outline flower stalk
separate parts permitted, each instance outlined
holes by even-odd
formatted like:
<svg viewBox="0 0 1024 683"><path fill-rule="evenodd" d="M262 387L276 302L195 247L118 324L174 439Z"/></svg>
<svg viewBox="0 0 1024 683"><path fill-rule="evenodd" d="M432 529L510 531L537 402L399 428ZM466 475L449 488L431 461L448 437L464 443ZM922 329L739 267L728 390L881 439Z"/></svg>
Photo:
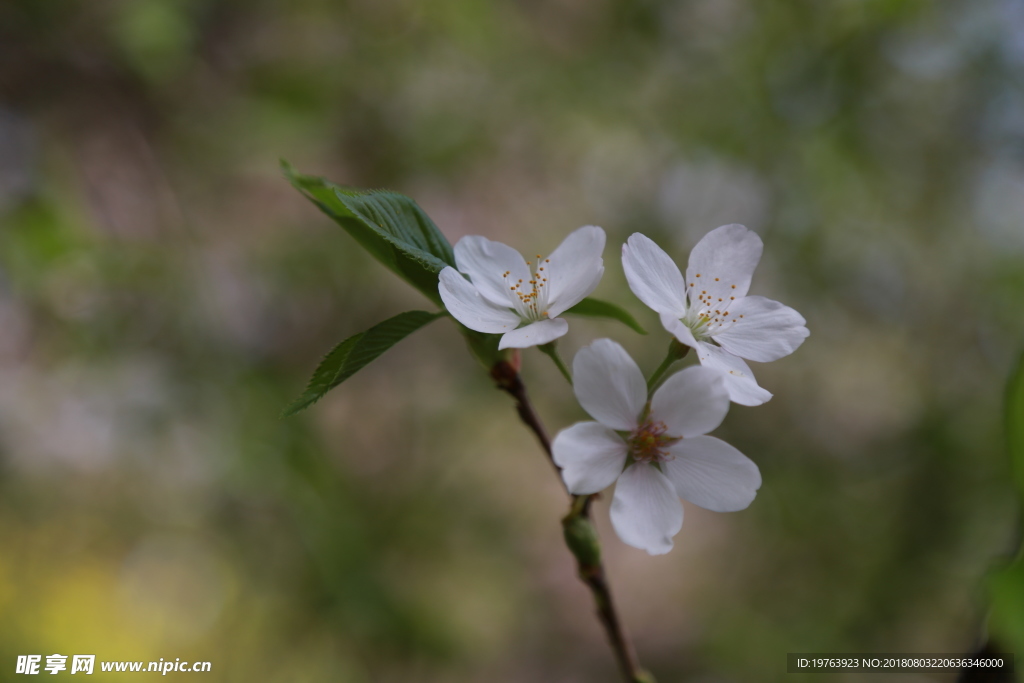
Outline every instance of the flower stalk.
<svg viewBox="0 0 1024 683"><path fill-rule="evenodd" d="M557 351L556 342L552 342L538 346L538 349L546 355L550 357L560 372L571 386L573 383L572 375Z"/></svg>
<svg viewBox="0 0 1024 683"><path fill-rule="evenodd" d="M596 530L589 516L590 505L596 494L582 496L573 496L570 512L562 519L564 537L567 545L577 561L577 572L580 579L591 591L596 604L598 617L604 628L625 680L629 683L655 683L654 677L640 666L634 649L625 632L616 610L601 558L601 550Z"/></svg>
<svg viewBox="0 0 1024 683"><path fill-rule="evenodd" d="M648 396L652 395L664 379L668 371L674 363L684 358L689 351L689 347L684 345L675 339L672 339L665 358L647 381L648 389Z"/></svg>
<svg viewBox="0 0 1024 683"><path fill-rule="evenodd" d="M601 558L600 542L590 517L590 505L596 495L573 495L569 513L562 519L563 533L566 543L576 560L578 577L590 590L594 599L599 619L605 631L618 664L627 683L657 683L652 675L641 667L616 610ZM490 374L498 388L512 396L520 419L534 434L552 465L559 471L553 457L550 438L529 399L524 385L516 369L507 361L500 361L491 367Z"/></svg>

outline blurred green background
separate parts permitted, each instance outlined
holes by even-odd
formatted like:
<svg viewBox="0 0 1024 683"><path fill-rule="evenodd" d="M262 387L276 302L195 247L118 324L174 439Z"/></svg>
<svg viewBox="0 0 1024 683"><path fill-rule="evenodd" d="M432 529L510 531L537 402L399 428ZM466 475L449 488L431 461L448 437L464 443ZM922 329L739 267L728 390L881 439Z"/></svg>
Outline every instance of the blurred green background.
<svg viewBox="0 0 1024 683"><path fill-rule="evenodd" d="M619 678L559 532L566 501L550 466L446 320L421 331L297 418L278 419L328 348L388 316L429 303L366 256L279 175L278 158L346 185L392 188L416 198L450 238L479 233L530 253L548 251L576 226L595 223L607 229L606 276L594 295L627 306L652 333L643 338L616 323L577 319L561 346L565 357L600 335L624 342L648 372L660 361L668 337L625 285L617 247L635 230L653 237L681 263L700 236L722 223L741 222L762 234L767 248L751 289L803 312L812 336L793 356L754 370L775 399L756 409L735 406L718 432L761 465L764 487L748 511L721 516L690 506L674 552L656 559L620 544L607 523L607 498L596 509L614 589L642 660L663 682L721 683L783 680L786 652L969 652L983 633L987 575L1014 547L1018 513L1001 429L1003 386L1024 337L1024 5L1014 0L688 0L436 0L95 0L2 0L0 24L0 680L13 679L16 654L96 654L99 660L211 660L216 681L610 683ZM524 353L524 375L552 432L585 417L547 358ZM1004 627L1024 653L1024 609L1015 623L1011 605ZM953 681L951 676L904 675L875 681Z"/></svg>

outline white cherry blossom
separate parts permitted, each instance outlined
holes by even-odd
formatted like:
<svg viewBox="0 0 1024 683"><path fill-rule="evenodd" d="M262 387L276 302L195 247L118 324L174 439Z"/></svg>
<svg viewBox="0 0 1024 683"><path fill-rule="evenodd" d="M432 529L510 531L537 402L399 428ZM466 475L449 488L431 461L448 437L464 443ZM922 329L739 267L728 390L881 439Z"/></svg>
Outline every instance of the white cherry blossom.
<svg viewBox="0 0 1024 683"><path fill-rule="evenodd" d="M439 293L448 311L466 327L484 333L503 333L498 349L527 347L548 343L566 334L569 325L559 315L581 301L595 289L604 272L602 254L605 243L605 232L598 226L584 226L574 231L546 258L539 255L530 264L512 247L478 236L465 236L453 247L457 268L445 267L439 275Z"/></svg>
<svg viewBox="0 0 1024 683"><path fill-rule="evenodd" d="M763 244L760 238L742 225L732 224L716 228L702 238L691 253L685 279L673 260L654 242L640 233L634 233L622 247L623 266L630 288L641 301L660 314L662 325L682 343L695 349L702 365L723 372L731 401L744 405L761 405L773 395L759 386L744 359L760 362L773 361L792 353L809 334L804 318L794 309L764 297L747 295L753 272L760 260Z"/></svg>
<svg viewBox="0 0 1024 683"><path fill-rule="evenodd" d="M574 360L574 390L581 405L597 422L580 422L558 433L552 445L554 459L571 494L594 494L617 482L610 510L612 525L623 542L654 555L668 553L684 519L680 497L712 511L737 511L749 506L762 482L760 472L753 462L727 443L705 434L718 426L726 415L730 401L720 372L694 365L668 378L648 402L647 384L637 365L619 344L603 338L580 350Z"/></svg>

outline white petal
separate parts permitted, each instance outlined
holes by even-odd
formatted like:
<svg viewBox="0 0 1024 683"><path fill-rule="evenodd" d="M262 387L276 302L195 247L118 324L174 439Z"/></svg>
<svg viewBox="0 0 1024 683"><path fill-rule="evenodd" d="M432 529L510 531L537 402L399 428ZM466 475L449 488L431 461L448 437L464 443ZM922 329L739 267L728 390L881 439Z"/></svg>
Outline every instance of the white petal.
<svg viewBox="0 0 1024 683"><path fill-rule="evenodd" d="M604 272L602 254L605 244L605 232L598 226L584 226L571 233L548 257L542 265L544 271L537 273L547 278L545 285L547 289L548 315L554 318L569 309L591 293L596 287Z"/></svg>
<svg viewBox="0 0 1024 683"><path fill-rule="evenodd" d="M556 316L570 309L589 295L599 285L604 273L604 267L602 266L591 273L591 281L587 282L581 280L575 289L564 292L561 297L554 301L549 303L547 310L548 316Z"/></svg>
<svg viewBox="0 0 1024 683"><path fill-rule="evenodd" d="M727 319L722 331L713 333L712 337L725 349L734 355L760 362L773 361L790 354L801 345L809 334L804 318L795 310L778 302L758 296L750 296L739 300L729 307Z"/></svg>
<svg viewBox="0 0 1024 683"><path fill-rule="evenodd" d="M660 318L664 328L683 344L696 349L697 342L690 329L677 317L673 315L662 313Z"/></svg>
<svg viewBox="0 0 1024 683"><path fill-rule="evenodd" d="M694 437L708 433L719 426L727 413L730 401L721 371L695 366L685 369L667 379L655 393L652 399L651 419L664 422L669 436Z"/></svg>
<svg viewBox="0 0 1024 683"><path fill-rule="evenodd" d="M622 247L622 259L624 271L629 285L634 294L645 304L657 312L680 318L686 313L686 287L678 267L660 247L647 237L639 233L633 233Z"/></svg>
<svg viewBox="0 0 1024 683"><path fill-rule="evenodd" d="M553 457L556 464L562 468L561 476L571 494L587 495L599 492L611 485L622 472L627 456L627 446L621 437L607 427L596 422L581 422L559 432L552 444Z"/></svg>
<svg viewBox="0 0 1024 683"><path fill-rule="evenodd" d="M673 546L672 538L681 529L683 521L683 509L672 482L659 470L647 463L634 463L619 476L610 511L611 522L620 539L628 545L645 550L651 555L666 554Z"/></svg>
<svg viewBox="0 0 1024 683"><path fill-rule="evenodd" d="M646 404L647 396L646 382L638 366L621 346L609 339L599 339L577 353L573 361L574 392L583 409L601 423L616 430L633 430L637 425L637 419Z"/></svg>
<svg viewBox="0 0 1024 683"><path fill-rule="evenodd" d="M772 394L757 384L748 365L740 358L719 347L703 342L698 342L697 346L698 358L702 365L722 372L726 388L732 401L741 405L754 406L762 404L771 398Z"/></svg>
<svg viewBox="0 0 1024 683"><path fill-rule="evenodd" d="M764 245L757 234L738 224L719 227L705 235L692 250L686 274L686 281L691 306L707 307L711 309L727 310L719 306L728 306L734 296L736 301L745 296L749 288L752 274L760 259Z"/></svg>
<svg viewBox="0 0 1024 683"><path fill-rule="evenodd" d="M514 249L502 243L493 241L481 236L472 235L461 238L454 247L455 260L459 270L470 276L473 284L484 297L493 303L505 307L513 306L513 300L504 273L509 272L507 279L514 283L521 280L525 283L531 279L529 268L521 255Z"/></svg>
<svg viewBox="0 0 1024 683"><path fill-rule="evenodd" d="M714 437L702 436L691 439L685 439L671 446L669 450L675 459L662 464L663 471L675 486L676 491L680 497L704 508L718 512L729 512L745 509L753 500L762 481L758 466L734 447Z"/></svg>
<svg viewBox="0 0 1024 683"><path fill-rule="evenodd" d="M525 348L550 342L565 335L568 329L568 323L562 318L547 320L541 320L505 333L499 343L499 350L509 348Z"/></svg>
<svg viewBox="0 0 1024 683"><path fill-rule="evenodd" d="M439 293L447 309L457 320L470 329L487 333L500 333L513 330L520 322L519 316L509 309L496 306L482 297L476 288L452 267L445 267L439 275Z"/></svg>

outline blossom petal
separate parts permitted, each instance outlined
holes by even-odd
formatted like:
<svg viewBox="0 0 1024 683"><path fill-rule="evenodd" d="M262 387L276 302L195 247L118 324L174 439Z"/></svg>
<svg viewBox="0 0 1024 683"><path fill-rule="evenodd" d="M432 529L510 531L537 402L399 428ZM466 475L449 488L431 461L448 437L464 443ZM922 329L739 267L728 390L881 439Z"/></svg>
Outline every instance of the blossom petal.
<svg viewBox="0 0 1024 683"><path fill-rule="evenodd" d="M651 404L651 419L663 422L666 426L668 435L690 438L706 434L719 426L727 413L730 400L721 371L695 366L687 368L668 378L654 394Z"/></svg>
<svg viewBox="0 0 1024 683"><path fill-rule="evenodd" d="M461 238L454 247L454 254L458 270L470 276L472 283L485 298L492 303L505 307L512 307L513 301L507 280L513 283L519 281L528 282L531 278L530 271L522 256L515 249L499 242L493 241L481 236L473 235ZM506 279L505 272L509 273Z"/></svg>
<svg viewBox="0 0 1024 683"><path fill-rule="evenodd" d="M606 236L602 228L595 226L584 226L570 233L556 249L549 255L538 274L547 278L545 285L547 289L548 315L554 318L578 303L596 288L604 272L602 254L605 244Z"/></svg>
<svg viewBox="0 0 1024 683"><path fill-rule="evenodd" d="M672 538L681 529L683 521L683 509L673 484L661 471L646 463L634 463L619 476L610 510L610 518L615 531L624 543L656 555L667 553L673 546Z"/></svg>
<svg viewBox="0 0 1024 683"><path fill-rule="evenodd" d="M677 319L682 317L687 310L686 299L686 284L678 267L663 249L642 233L633 233L622 247L622 261L625 274L629 285L634 294L646 305L657 312L670 315Z"/></svg>
<svg viewBox="0 0 1024 683"><path fill-rule="evenodd" d="M465 279L458 271L451 267L445 267L439 275L439 293L448 311L460 322L467 327L476 331L488 333L499 333L511 331L521 322L519 316L509 309L497 306L482 297L476 287Z"/></svg>
<svg viewBox="0 0 1024 683"><path fill-rule="evenodd" d="M722 372L726 388L732 401L738 404L752 406L763 404L771 398L772 394L758 385L748 365L740 358L719 347L703 342L697 342L698 359L702 365Z"/></svg>
<svg viewBox="0 0 1024 683"><path fill-rule="evenodd" d="M561 475L570 493L580 495L588 495L602 491L613 483L622 472L627 456L627 446L621 437L612 430L597 422L581 422L559 432L552 443L553 458L556 464L562 468Z"/></svg>
<svg viewBox="0 0 1024 683"><path fill-rule="evenodd" d="M566 334L568 330L568 322L562 318L556 318L537 321L506 333L499 342L499 350L509 348L525 348L550 342Z"/></svg>
<svg viewBox="0 0 1024 683"><path fill-rule="evenodd" d="M577 353L573 361L574 392L583 409L601 423L616 430L633 430L637 425L637 419L647 400L646 382L638 366L620 345L609 339L599 339Z"/></svg>
<svg viewBox="0 0 1024 683"><path fill-rule="evenodd" d="M692 348L696 348L697 341L689 328L677 317L673 315L662 313L660 318L664 328L683 344Z"/></svg>
<svg viewBox="0 0 1024 683"><path fill-rule="evenodd" d="M663 471L674 485L678 496L708 510L719 512L729 512L745 509L753 500L762 481L758 466L734 447L715 437L703 436L690 439L684 439L668 448L675 459L662 464Z"/></svg>
<svg viewBox="0 0 1024 683"><path fill-rule="evenodd" d="M749 288L751 277L761 257L763 244L759 236L741 225L733 224L719 227L706 234L692 250L686 274L690 305L713 309L729 305L730 301L737 300L745 296Z"/></svg>
<svg viewBox="0 0 1024 683"><path fill-rule="evenodd" d="M727 320L721 331L712 333L713 339L729 352L740 357L760 362L772 361L788 355L798 348L809 335L803 316L793 309L778 302L759 296L749 296L738 300L729 307Z"/></svg>

